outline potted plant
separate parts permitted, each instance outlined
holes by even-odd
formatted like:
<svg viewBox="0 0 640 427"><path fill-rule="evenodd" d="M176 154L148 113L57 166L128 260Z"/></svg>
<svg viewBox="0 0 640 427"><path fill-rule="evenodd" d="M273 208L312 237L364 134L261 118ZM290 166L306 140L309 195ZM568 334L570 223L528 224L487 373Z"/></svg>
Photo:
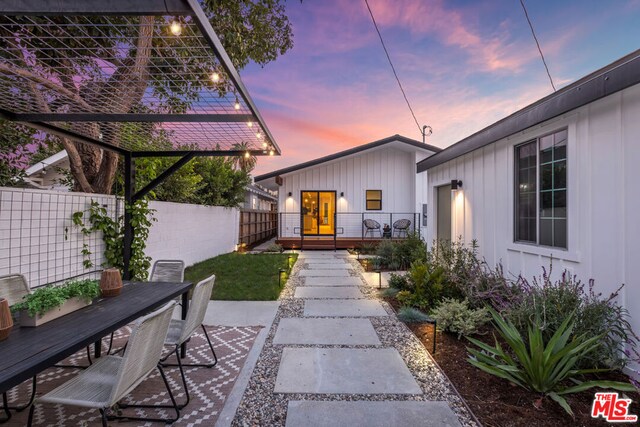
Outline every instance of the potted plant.
<svg viewBox="0 0 640 427"><path fill-rule="evenodd" d="M34 327L70 313L91 304L93 299L100 295L100 288L98 282L94 280L82 280L78 281L69 282L61 286L47 286L36 289L33 293L26 295L21 302L16 304L11 307L12 312L20 314L20 326Z"/></svg>

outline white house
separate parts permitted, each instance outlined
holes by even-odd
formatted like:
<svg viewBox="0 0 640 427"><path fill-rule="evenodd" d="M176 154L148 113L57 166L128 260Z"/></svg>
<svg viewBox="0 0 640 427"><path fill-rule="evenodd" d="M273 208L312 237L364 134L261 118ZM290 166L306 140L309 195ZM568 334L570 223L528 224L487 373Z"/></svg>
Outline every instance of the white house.
<svg viewBox="0 0 640 427"><path fill-rule="evenodd" d="M470 136L418 164L419 175L423 175L424 188L430 221L426 236L428 243L435 238L455 239L461 236L465 243L477 238L480 254L491 264L501 262L507 271L529 277L540 275L542 266L549 266L553 258L553 270L556 275L566 268L584 280L594 279L597 292L607 295L625 283L620 302L633 314L632 326L640 332L640 316L637 309L640 298L640 73L640 49Z"/></svg>
<svg viewBox="0 0 640 427"><path fill-rule="evenodd" d="M401 237L414 230L420 232L423 225L422 216L423 204L421 187L423 183L416 174L416 164L441 149L398 135L390 137L327 156L255 177L255 182L274 190L278 189L279 242L288 247L303 244L305 248L320 247L351 247L368 239L381 239L385 233L385 223L389 227L386 235L393 237ZM370 227L363 225L365 219Z"/></svg>

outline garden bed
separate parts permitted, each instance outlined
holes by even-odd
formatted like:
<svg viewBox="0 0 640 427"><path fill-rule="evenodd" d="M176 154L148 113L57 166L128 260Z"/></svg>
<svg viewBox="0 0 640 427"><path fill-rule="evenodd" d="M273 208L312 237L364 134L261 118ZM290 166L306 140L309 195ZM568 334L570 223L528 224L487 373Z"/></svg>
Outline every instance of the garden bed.
<svg viewBox="0 0 640 427"><path fill-rule="evenodd" d="M467 362L468 353L466 347L471 344L463 338L459 340L453 335L439 331L437 335L437 351L432 356L457 389L472 411L482 424L486 426L522 427L527 426L601 426L609 424L602 419L593 419L590 415L595 390L591 390L567 396L568 401L574 411L575 419L571 418L558 404L546 398L539 410L532 404L539 396L524 389L513 385L504 380L485 373L474 367ZM407 325L420 340L428 351L432 354L433 325L424 323L411 323ZM629 414L640 414L640 393L626 393L633 401ZM620 373L599 374L599 379L626 381L626 376ZM474 337L493 345L493 337L491 333ZM388 298L387 300L397 312L399 305L396 299Z"/></svg>

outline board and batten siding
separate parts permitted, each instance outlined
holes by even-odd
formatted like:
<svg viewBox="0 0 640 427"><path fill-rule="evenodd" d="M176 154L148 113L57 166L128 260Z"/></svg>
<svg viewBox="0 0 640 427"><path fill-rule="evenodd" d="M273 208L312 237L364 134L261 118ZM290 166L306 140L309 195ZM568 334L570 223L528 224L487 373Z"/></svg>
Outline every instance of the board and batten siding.
<svg viewBox="0 0 640 427"><path fill-rule="evenodd" d="M625 283L619 298L632 315L632 324L636 333L640 333L640 166L640 85L636 85L507 138L430 169L428 178L424 177L429 205L429 217L434 218L437 211L435 187L448 184L454 179L463 181L463 189L452 196L452 237L461 236L465 243L477 238L480 254L491 265L501 262L508 273L521 274L528 278L541 275L542 267L548 267L553 256L553 273L556 278L565 268L584 281L595 279L595 290L606 296ZM568 190L568 250L523 244L514 242L514 146L563 128L568 128L568 163L567 168ZM431 221L427 231L428 242L436 236L435 221Z"/></svg>
<svg viewBox="0 0 640 427"><path fill-rule="evenodd" d="M300 191L335 191L338 217L338 226L345 226L345 235L361 235L361 215L355 215L368 212L372 218L381 213L406 214L413 222L413 213L418 212L416 198L416 163L426 157L428 153L402 150L389 143L380 147L283 175L283 184L279 189L279 210L281 217L280 235L284 237L295 236L298 231L293 229L299 227L300 199ZM382 190L382 211L365 211L365 196L366 190ZM401 217L394 215L394 220ZM344 197L339 196L344 191ZM354 215L345 215L352 212ZM290 191L292 196L287 196Z"/></svg>

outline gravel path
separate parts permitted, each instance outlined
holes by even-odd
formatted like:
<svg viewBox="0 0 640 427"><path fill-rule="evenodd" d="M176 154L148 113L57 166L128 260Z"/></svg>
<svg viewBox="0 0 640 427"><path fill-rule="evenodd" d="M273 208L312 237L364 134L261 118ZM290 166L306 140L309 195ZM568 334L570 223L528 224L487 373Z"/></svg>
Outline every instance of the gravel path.
<svg viewBox="0 0 640 427"><path fill-rule="evenodd" d="M286 318L304 317L304 300L294 297L296 287L304 285L305 277L301 277L299 273L303 270L309 270L309 264L318 253L301 254L281 295L281 304L263 349L233 421L232 426L285 426L288 402L303 400L330 401L445 401L456 415L462 426L476 426L464 405L449 382L436 365L423 345L405 325L398 320L391 306L377 296L377 289L371 288L362 277L363 270L359 263L345 252L328 252L326 256L340 263L349 263L351 275L361 279L362 284L359 288L368 299L378 301L389 315L385 316L367 317L372 323L382 345L279 345L272 343L281 319ZM319 347L324 348L395 348L424 394L348 394L274 393L275 384L284 347L291 348ZM334 281L340 278L329 278Z"/></svg>

